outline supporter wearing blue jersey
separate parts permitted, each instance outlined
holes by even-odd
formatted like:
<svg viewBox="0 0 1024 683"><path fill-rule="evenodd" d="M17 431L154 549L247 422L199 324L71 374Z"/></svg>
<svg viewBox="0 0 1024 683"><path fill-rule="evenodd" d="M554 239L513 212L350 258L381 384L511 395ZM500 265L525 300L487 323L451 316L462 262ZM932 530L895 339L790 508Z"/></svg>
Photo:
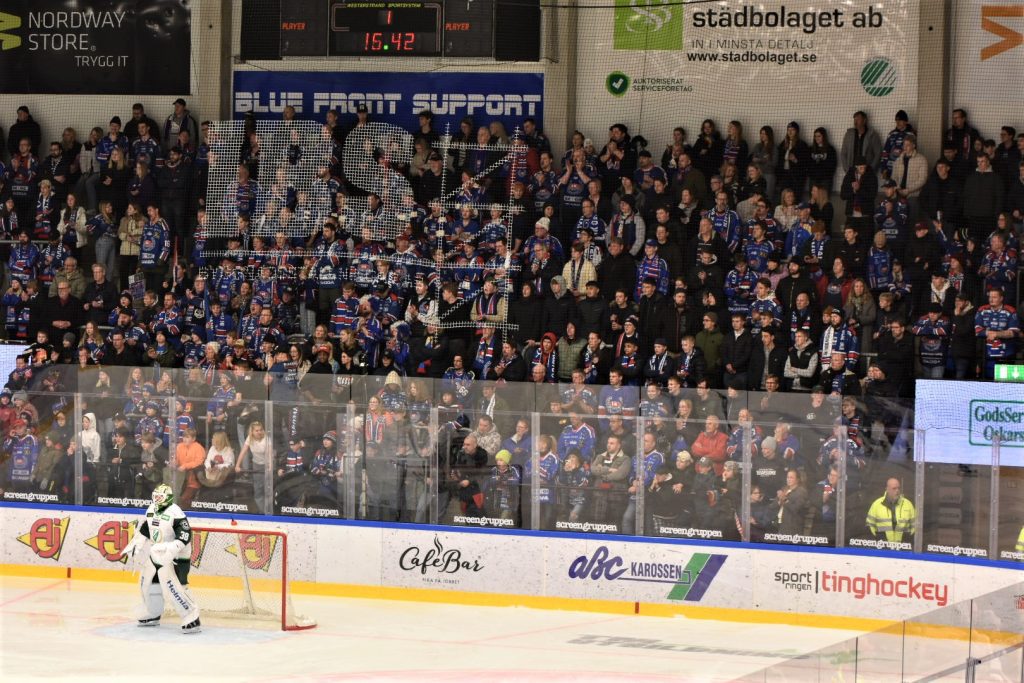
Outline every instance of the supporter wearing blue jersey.
<svg viewBox="0 0 1024 683"><path fill-rule="evenodd" d="M339 336L343 329L355 329L355 323L358 316L359 300L356 296L356 289L353 283L347 281L342 287L342 295L335 300L331 321L332 336Z"/></svg>
<svg viewBox="0 0 1024 683"><path fill-rule="evenodd" d="M129 157L132 164L145 163L151 170L163 164L162 150L160 144L155 138L150 135L151 132L147 123L143 121L138 124L139 137L131 143Z"/></svg>
<svg viewBox="0 0 1024 683"><path fill-rule="evenodd" d="M259 324L260 316L264 306L258 301L252 299L249 303L249 312L242 315L239 321L237 333L240 339L244 340L248 346Z"/></svg>
<svg viewBox="0 0 1024 683"><path fill-rule="evenodd" d="M317 306L317 323L324 324L328 321L335 301L340 294L343 281L346 279L348 268L347 250L344 243L336 238L336 227L331 223L326 223L322 230L323 240L314 247L312 255L315 261L308 280L315 282L319 291Z"/></svg>
<svg viewBox="0 0 1024 683"><path fill-rule="evenodd" d="M610 415L615 415L623 417L631 417L636 415L637 403L637 390L623 385L623 371L617 367L613 367L608 373L608 384L602 387L597 399L597 414L604 418Z"/></svg>
<svg viewBox="0 0 1024 683"><path fill-rule="evenodd" d="M125 157L129 157L129 143L127 137L121 134L121 118L115 115L109 122L109 133L97 142L95 149L95 158L100 172L105 171L109 162L111 153L116 148L121 150Z"/></svg>
<svg viewBox="0 0 1024 683"><path fill-rule="evenodd" d="M904 141L908 135L915 135L915 128L909 124L909 118L905 110L899 110L895 117L895 127L889 133L883 145L878 169L887 180L893 176L893 167L902 150Z"/></svg>
<svg viewBox="0 0 1024 683"><path fill-rule="evenodd" d="M1001 234L994 234L990 237L991 247L982 260L981 266L978 270L979 274L984 277L984 287L986 291L997 289L1005 293L1012 293L1016 291L1016 280L1018 272L1018 257L1016 249L1008 245L1006 237Z"/></svg>
<svg viewBox="0 0 1024 683"><path fill-rule="evenodd" d="M565 171L558 180L558 191L561 196L560 210L561 224L570 227L575 225L582 211L582 201L588 195L587 187L592 178L596 177L594 169L587 164L583 150L578 150L573 153L572 163L567 165Z"/></svg>
<svg viewBox="0 0 1024 683"><path fill-rule="evenodd" d="M712 223L714 230L726 244L730 252L736 252L740 242L741 220L738 213L729 207L729 194L721 190L715 196L715 206L704 214Z"/></svg>
<svg viewBox="0 0 1024 683"><path fill-rule="evenodd" d="M724 292L728 301L728 308L731 314L741 313L745 318L749 316L751 304L754 298L754 289L759 279L756 273L750 271L746 257L738 253L735 258L735 268L726 275Z"/></svg>
<svg viewBox="0 0 1024 683"><path fill-rule="evenodd" d="M882 185L883 197L876 210L874 216L875 229L884 231L896 257L899 258L902 254L902 247L906 242L909 236L909 209L907 203L899 196L895 181L889 180Z"/></svg>
<svg viewBox="0 0 1024 683"><path fill-rule="evenodd" d="M759 276L765 273L768 269L768 263L774 255L775 251L774 244L767 239L766 226L760 222L755 222L752 228L752 239L746 242L742 249L751 272Z"/></svg>
<svg viewBox="0 0 1024 683"><path fill-rule="evenodd" d="M667 296L671 279L668 265L664 259L658 256L658 241L654 239L647 239L644 246L644 257L637 263L637 278L634 290L634 299L639 302L643 296L643 284L648 281L653 281L657 292L663 296Z"/></svg>
<svg viewBox="0 0 1024 683"><path fill-rule="evenodd" d="M229 309L232 298L238 294L241 284L245 279L245 273L239 269L234 261L228 258L223 258L221 267L214 271L212 275L213 300L219 301L225 311Z"/></svg>
<svg viewBox="0 0 1024 683"><path fill-rule="evenodd" d="M844 323L844 311L828 307L823 314L828 316L829 323L822 332L820 343L820 358L825 359L832 358L834 353L842 353L845 360L845 368L849 371L855 371L860 357L860 345L858 335Z"/></svg>
<svg viewBox="0 0 1024 683"><path fill-rule="evenodd" d="M638 490L643 487L645 491L650 489L657 471L666 464L665 456L657 447L657 435L653 432L646 432L643 436L643 453L632 458L632 467L629 479L630 485L628 489L629 497L629 503L623 514L621 532L625 534L635 533L636 525L636 502Z"/></svg>
<svg viewBox="0 0 1024 683"><path fill-rule="evenodd" d="M985 377L992 380L994 376L994 366L999 362L1003 362L1013 359L1017 350L1017 340L1020 335L1020 325L1016 309L1004 303L1004 296L1001 290L995 289L988 292L988 304L980 307L975 316L975 333L977 337L985 339Z"/></svg>
<svg viewBox="0 0 1024 683"><path fill-rule="evenodd" d="M927 308L927 312L916 321L912 329L913 333L919 338L918 354L924 377L932 379L942 379L945 371L952 327L950 320L943 313L941 303L930 303Z"/></svg>
<svg viewBox="0 0 1024 683"><path fill-rule="evenodd" d="M570 413L570 424L565 427L558 438L558 456L563 462L570 451L575 450L580 453L585 463L589 464L593 457L596 440L596 434L593 428L584 421L578 413Z"/></svg>
<svg viewBox="0 0 1024 683"><path fill-rule="evenodd" d="M534 253L534 249L537 244L543 244L547 246L549 252L557 261L560 264L565 261L565 253L561 242L555 237L550 234L550 229L551 221L546 217L541 217L536 222L534 228L534 234L525 240L522 247L522 254L524 259L529 259Z"/></svg>
<svg viewBox="0 0 1024 683"><path fill-rule="evenodd" d="M553 159L549 151L540 154L539 162L541 167L530 178L527 188L532 198L535 212L540 213L546 203L553 201L558 187L559 177L553 165Z"/></svg>
<svg viewBox="0 0 1024 683"><path fill-rule="evenodd" d="M867 262L868 284L873 293L888 291L889 287L893 282L893 255L887 247L887 238L884 231L879 230L875 235L872 246L869 250L867 256Z"/></svg>
<svg viewBox="0 0 1024 683"><path fill-rule="evenodd" d="M152 325L152 332L163 331L176 345L181 334L184 321L181 310L178 306L174 295L167 292L164 296L164 307L155 315Z"/></svg>
<svg viewBox="0 0 1024 683"><path fill-rule="evenodd" d="M223 199L222 206L222 216L226 223L234 223L239 216L251 217L261 215L263 207L262 190L257 181L250 179L250 168L244 164L238 166L236 181L228 189Z"/></svg>
<svg viewBox="0 0 1024 683"><path fill-rule="evenodd" d="M634 184L642 191L647 191L653 189L655 180L659 180L667 183L667 177L665 171L660 167L654 164L651 153L647 150L641 150L638 155L638 166L633 174Z"/></svg>
<svg viewBox="0 0 1024 683"><path fill-rule="evenodd" d="M0 451L7 462L2 476L4 481L16 491L26 492L32 489L32 473L36 465L36 460L39 454L39 445L35 437L28 433L28 425L25 419L19 417L13 420L11 432L0 446Z"/></svg>
<svg viewBox="0 0 1024 683"><path fill-rule="evenodd" d="M806 244L812 240L815 224L810 218L810 203L800 203L800 218L789 228L785 239L783 257L791 259L802 255Z"/></svg>
<svg viewBox="0 0 1024 683"><path fill-rule="evenodd" d="M491 207L491 214L490 219L481 230L478 236L477 246L481 253L485 258L489 258L494 252L494 245L497 239L502 238L508 238L510 234L510 229L508 225L502 217L502 209L498 204Z"/></svg>
<svg viewBox="0 0 1024 683"><path fill-rule="evenodd" d="M19 281L24 289L29 280L35 279L40 262L41 252L31 241L29 235L26 231L22 231L17 237L18 243L12 247L8 262L8 271L11 278Z"/></svg>
<svg viewBox="0 0 1024 683"><path fill-rule="evenodd" d="M775 320L782 320L782 307L774 292L771 288L771 281L767 278L762 278L757 281L754 290L755 297L751 304L751 317L755 316L763 312L770 312Z"/></svg>
<svg viewBox="0 0 1024 683"><path fill-rule="evenodd" d="M156 291L160 291L162 279L167 271L167 261L171 250L170 231L166 223L160 215L159 207L151 203L146 209L148 220L144 225L141 238L139 262L141 268L145 274L147 288Z"/></svg>

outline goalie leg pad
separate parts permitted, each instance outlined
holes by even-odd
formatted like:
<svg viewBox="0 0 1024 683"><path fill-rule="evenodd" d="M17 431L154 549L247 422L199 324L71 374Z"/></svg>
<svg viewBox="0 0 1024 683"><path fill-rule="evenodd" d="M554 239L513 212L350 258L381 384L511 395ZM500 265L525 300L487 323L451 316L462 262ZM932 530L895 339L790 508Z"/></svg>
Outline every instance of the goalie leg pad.
<svg viewBox="0 0 1024 683"><path fill-rule="evenodd" d="M187 626L199 620L199 606L180 583L173 566L164 565L158 569L159 584L168 591L170 601L182 619L181 623L183 627Z"/></svg>
<svg viewBox="0 0 1024 683"><path fill-rule="evenodd" d="M140 626L158 626L164 607L164 598L160 584L153 580L157 577L157 569L152 562L147 561L140 574L140 589L142 601L138 622Z"/></svg>

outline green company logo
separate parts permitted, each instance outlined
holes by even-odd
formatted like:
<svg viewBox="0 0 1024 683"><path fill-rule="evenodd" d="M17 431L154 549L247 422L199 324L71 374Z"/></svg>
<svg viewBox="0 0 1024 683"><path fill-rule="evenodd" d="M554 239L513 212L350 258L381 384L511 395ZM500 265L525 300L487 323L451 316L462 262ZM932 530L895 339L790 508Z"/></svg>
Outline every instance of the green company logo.
<svg viewBox="0 0 1024 683"><path fill-rule="evenodd" d="M8 50L17 48L21 46L22 42L21 37L6 33L8 31L20 28L22 24L21 17L6 13L0 12L0 50Z"/></svg>
<svg viewBox="0 0 1024 683"><path fill-rule="evenodd" d="M869 95L877 97L887 96L895 89L898 79L898 74L896 68L889 59L878 57L868 61L861 70L860 79L861 85Z"/></svg>
<svg viewBox="0 0 1024 683"><path fill-rule="evenodd" d="M700 601L727 558L725 555L695 553L687 564L682 577L668 593L667 599L677 601Z"/></svg>
<svg viewBox="0 0 1024 683"><path fill-rule="evenodd" d="M977 446L992 446L998 440L1002 447L1024 448L1024 401L1017 401L986 399L974 399L969 403L969 444Z"/></svg>
<svg viewBox="0 0 1024 683"><path fill-rule="evenodd" d="M605 84L608 92L615 97L623 97L628 91L632 80L624 73L616 71L611 73L607 76Z"/></svg>
<svg viewBox="0 0 1024 683"><path fill-rule="evenodd" d="M683 46L683 7L681 3L664 0L616 0L614 22L614 50L680 50Z"/></svg>

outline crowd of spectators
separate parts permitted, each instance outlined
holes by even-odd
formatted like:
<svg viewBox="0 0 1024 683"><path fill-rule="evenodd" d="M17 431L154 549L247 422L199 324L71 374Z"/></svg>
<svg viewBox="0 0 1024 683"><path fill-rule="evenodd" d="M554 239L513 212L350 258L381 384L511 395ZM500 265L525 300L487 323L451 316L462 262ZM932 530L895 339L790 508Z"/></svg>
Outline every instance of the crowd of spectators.
<svg viewBox="0 0 1024 683"><path fill-rule="evenodd" d="M858 111L837 150L823 127L806 139L794 120L779 137L765 125L749 143L738 120L721 133L710 118L692 140L681 127L661 154L619 123L599 145L577 132L563 154L529 118L511 139L501 124L463 120L453 144L442 147L429 110L420 113L411 163L390 165L386 150L375 150L374 161L409 180L397 237L377 230L388 199L350 184L342 163L346 138L370 120L364 106L348 124L328 111L322 135L334 145L307 194L289 183L291 158L265 159L254 129L238 154L237 178L227 196L229 237L209 236L205 194L211 157L233 158L218 147L213 123L197 124L182 99L160 126L137 104L124 131L117 115L81 143L69 127L41 158L39 128L24 106L7 135L8 164L0 163L0 237L11 238L3 303L7 337L33 344L0 400L16 399L48 365L98 368L153 366L124 389L140 411L88 407L109 451L123 438L149 462L173 462L191 491L246 470L259 506L268 457L276 478L303 479L286 502L308 503L310 480L331 491L339 479L338 454L343 447L330 408L306 415L282 407L279 425L241 418L246 399L327 403L364 376L377 379L381 394L370 392L359 425L361 515L423 520L433 485L448 496L441 508L457 514L529 522L519 489L533 477L526 442L540 448L542 525L589 520L631 531L638 487L647 491L652 525L712 527L734 536L736 449L751 429L756 457L779 460L758 473L758 524L787 534L810 532L813 520L828 520L827 503L837 448L832 418L848 432L848 477L855 487L873 447L889 449L900 433L901 415L885 407L912 396L915 378L982 379L1018 355L1018 248L1024 213L1024 134L1003 126L999 141L985 140L956 109L938 160L925 159L905 111L883 138ZM408 486L407 459L426 457L428 407L443 409L446 481ZM515 383L532 383L552 396L542 434L520 434L523 424L500 424ZM168 461L168 412L160 401L177 395L208 401L194 425L181 425L175 457ZM790 424L812 413L829 416L823 432L795 435ZM738 393L765 395L753 412L732 411ZM32 436L33 422L15 417L10 438ZM122 479L120 456L103 479L107 490ZM259 163L275 168L275 183L260 187ZM131 471L152 485L161 476L139 465ZM637 454L636 416L649 419ZM325 375L327 395L306 389ZM178 367L170 386L159 388L161 378ZM874 447L864 431L880 425ZM285 108L283 130L297 118ZM31 480L52 487L53 475Z"/></svg>

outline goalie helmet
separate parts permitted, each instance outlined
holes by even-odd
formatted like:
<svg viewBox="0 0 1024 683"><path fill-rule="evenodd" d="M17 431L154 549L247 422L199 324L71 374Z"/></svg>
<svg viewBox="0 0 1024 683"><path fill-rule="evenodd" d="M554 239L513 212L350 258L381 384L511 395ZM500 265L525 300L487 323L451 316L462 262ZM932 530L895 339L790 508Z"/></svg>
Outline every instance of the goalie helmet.
<svg viewBox="0 0 1024 683"><path fill-rule="evenodd" d="M174 496L172 488L166 484L160 484L152 491L152 501L158 511L162 511L174 503Z"/></svg>

